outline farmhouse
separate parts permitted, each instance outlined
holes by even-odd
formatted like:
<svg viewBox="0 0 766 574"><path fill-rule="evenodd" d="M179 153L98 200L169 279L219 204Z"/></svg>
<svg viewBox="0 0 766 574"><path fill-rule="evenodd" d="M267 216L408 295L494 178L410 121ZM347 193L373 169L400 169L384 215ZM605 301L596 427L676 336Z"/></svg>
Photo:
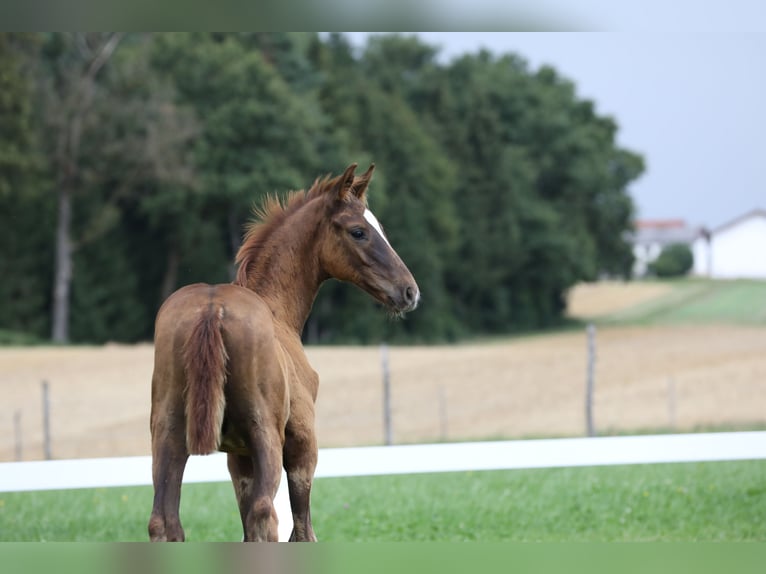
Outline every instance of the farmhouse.
<svg viewBox="0 0 766 574"><path fill-rule="evenodd" d="M683 219L663 219L659 220L636 220L635 225L635 230L631 239L633 246L634 259L633 276L642 277L647 274L649 264L656 260L663 248L669 245L679 243L691 245L699 233L699 229L690 227Z"/></svg>
<svg viewBox="0 0 766 574"><path fill-rule="evenodd" d="M766 209L755 209L712 230L702 229L692 245L694 260L693 274L713 278L728 279L743 278L766 279Z"/></svg>

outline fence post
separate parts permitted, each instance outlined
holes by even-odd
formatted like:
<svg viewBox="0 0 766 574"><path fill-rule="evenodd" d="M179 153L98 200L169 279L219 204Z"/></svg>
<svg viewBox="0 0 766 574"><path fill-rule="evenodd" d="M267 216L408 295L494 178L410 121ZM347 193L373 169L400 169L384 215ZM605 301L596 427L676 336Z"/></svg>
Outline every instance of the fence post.
<svg viewBox="0 0 766 574"><path fill-rule="evenodd" d="M42 382L43 422L43 440L44 456L46 460L52 460L50 429L50 411L49 388L49 384L46 380Z"/></svg>
<svg viewBox="0 0 766 574"><path fill-rule="evenodd" d="M588 354L587 363L587 375L585 405L586 425L587 436L591 437L595 436L595 430L593 418L593 408L594 378L594 372L596 357L596 350L595 335L596 331L595 327L592 323L587 326L587 350Z"/></svg>
<svg viewBox="0 0 766 574"><path fill-rule="evenodd" d="M391 407L390 376L388 346L384 343L381 346L381 356L383 376L383 412L384 434L384 443L387 445L393 445L392 432Z"/></svg>
<svg viewBox="0 0 766 574"><path fill-rule="evenodd" d="M21 411L22 410L18 409L14 412L14 452L16 461L21 461L23 456L22 445Z"/></svg>

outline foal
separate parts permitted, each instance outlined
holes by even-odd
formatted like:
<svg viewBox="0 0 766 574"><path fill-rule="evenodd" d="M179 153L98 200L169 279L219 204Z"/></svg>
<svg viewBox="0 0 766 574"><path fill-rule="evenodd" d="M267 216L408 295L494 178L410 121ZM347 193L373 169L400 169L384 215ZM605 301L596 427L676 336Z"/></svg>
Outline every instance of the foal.
<svg viewBox="0 0 766 574"><path fill-rule="evenodd" d="M308 192L293 192L283 199L269 198L258 212L237 255L238 271L234 284L195 284L179 289L166 300L156 317L151 422L154 499L148 530L152 541L184 541L184 532L178 515L183 471L190 454L209 454L218 450L228 453L228 467L235 491L246 541L277 541L277 521L273 503L284 465L287 475L294 526L290 541L315 541L310 514L310 492L317 459L317 444L314 428L314 410L319 378L308 362L299 337L321 283L330 277L354 283L398 315L415 309L421 296L414 278L389 243L379 223L366 206L366 192L375 166L356 178L354 163L341 176L316 181Z"/></svg>

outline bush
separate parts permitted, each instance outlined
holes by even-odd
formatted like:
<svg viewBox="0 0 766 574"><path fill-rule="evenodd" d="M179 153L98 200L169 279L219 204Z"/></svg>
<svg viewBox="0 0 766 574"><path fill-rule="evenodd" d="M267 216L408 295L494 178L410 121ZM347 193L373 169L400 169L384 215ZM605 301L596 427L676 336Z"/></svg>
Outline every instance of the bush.
<svg viewBox="0 0 766 574"><path fill-rule="evenodd" d="M5 329L0 329L0 346L26 346L31 345L44 344L46 341L31 333L24 332Z"/></svg>
<svg viewBox="0 0 766 574"><path fill-rule="evenodd" d="M689 246L685 244L671 244L664 248L656 260L649 265L649 271L658 277L676 277L686 275L691 269L693 265L693 255Z"/></svg>

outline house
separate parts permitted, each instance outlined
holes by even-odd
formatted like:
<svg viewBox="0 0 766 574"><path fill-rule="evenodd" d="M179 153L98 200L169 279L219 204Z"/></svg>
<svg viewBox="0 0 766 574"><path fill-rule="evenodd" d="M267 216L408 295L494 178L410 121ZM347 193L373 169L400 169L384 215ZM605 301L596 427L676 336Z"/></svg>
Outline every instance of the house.
<svg viewBox="0 0 766 574"><path fill-rule="evenodd" d="M663 248L669 245L679 243L691 245L699 234L699 229L691 227L682 219L663 219L659 220L636 220L634 227L634 232L631 238L634 257L633 276L642 277L647 274L649 264L656 260Z"/></svg>
<svg viewBox="0 0 766 574"><path fill-rule="evenodd" d="M707 277L725 279L743 278L766 279L766 209L755 209L712 230L703 229L692 245L694 257L694 274Z"/></svg>

